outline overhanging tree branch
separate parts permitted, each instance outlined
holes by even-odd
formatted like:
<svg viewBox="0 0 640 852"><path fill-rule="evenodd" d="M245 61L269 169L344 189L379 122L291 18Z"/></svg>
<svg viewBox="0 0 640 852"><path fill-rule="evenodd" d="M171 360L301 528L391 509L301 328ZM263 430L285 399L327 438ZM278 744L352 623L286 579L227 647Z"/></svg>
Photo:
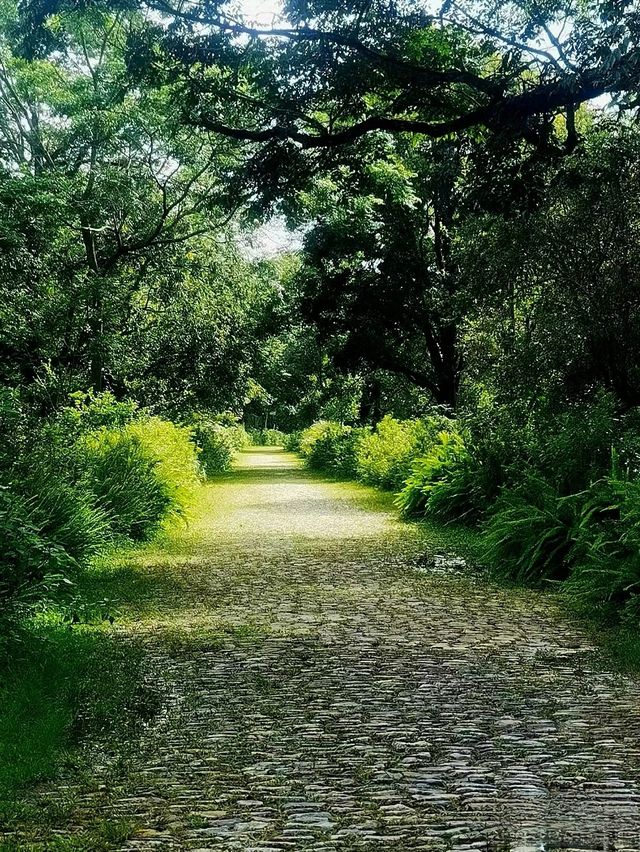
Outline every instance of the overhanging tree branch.
<svg viewBox="0 0 640 852"><path fill-rule="evenodd" d="M335 31L325 31L306 26L290 28L272 28L266 29L253 27L218 16L209 16L175 8L163 0L156 0L149 5L159 12L194 23L211 27L220 32L241 36L247 36L252 39L269 38L285 39L290 41L326 43L340 46L354 51L366 59L371 63L403 77L411 79L415 83L427 88L459 84L464 85L488 95L494 95L502 89L497 81L473 73L464 69L438 69L420 65L398 56L393 55L370 46L352 34Z"/></svg>
<svg viewBox="0 0 640 852"><path fill-rule="evenodd" d="M272 141L293 141L305 149L335 147L353 142L372 131L386 131L392 133L408 132L439 138L475 127L482 126L493 129L524 129L529 119L535 116L552 113L560 109L571 108L616 89L605 79L592 78L585 75L570 77L558 83L540 84L526 92L501 99L496 99L485 105L450 119L439 121L429 121L419 119L374 115L343 129L314 134L292 125L275 124L269 127L258 129L230 126L204 113L188 116L188 122L236 140L262 143Z"/></svg>

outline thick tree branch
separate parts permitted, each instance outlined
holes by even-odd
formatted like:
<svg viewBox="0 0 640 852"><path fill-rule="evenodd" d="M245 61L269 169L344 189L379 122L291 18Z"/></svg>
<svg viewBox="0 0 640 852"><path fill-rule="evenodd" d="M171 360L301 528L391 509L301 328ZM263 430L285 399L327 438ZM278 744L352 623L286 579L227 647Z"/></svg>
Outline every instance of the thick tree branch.
<svg viewBox="0 0 640 852"><path fill-rule="evenodd" d="M527 120L535 116L551 113L564 108L573 107L613 90L614 86L603 79L583 77L571 76L559 83L541 84L523 93L497 100L448 120L438 121L382 116L371 116L344 129L318 134L309 133L292 125L274 125L261 129L254 129L229 126L204 113L188 116L188 122L214 132L240 141L263 142L289 140L297 143L304 149L335 147L353 142L372 131L386 131L391 133L408 132L439 138L475 127L484 126L493 129L526 129Z"/></svg>

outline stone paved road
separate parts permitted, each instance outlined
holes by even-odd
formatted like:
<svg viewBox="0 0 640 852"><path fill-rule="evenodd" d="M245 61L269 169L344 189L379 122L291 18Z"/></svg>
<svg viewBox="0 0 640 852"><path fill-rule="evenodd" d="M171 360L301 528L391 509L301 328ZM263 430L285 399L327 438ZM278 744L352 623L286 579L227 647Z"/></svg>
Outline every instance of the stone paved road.
<svg viewBox="0 0 640 852"><path fill-rule="evenodd" d="M139 829L118 847L124 851L191 850L202 852L332 852L336 850L591 850L640 850L640 686L632 679L606 670L580 627L563 617L551 598L529 592L497 589L443 567L420 526L400 524L388 503L378 505L368 489L323 482L298 469L295 459L279 452L253 451L234 475L208 489L208 504L186 545L143 570L171 570L180 589L152 625L138 625L171 687L171 702L161 719L147 731L123 777L101 789L99 768L93 785L75 788L75 822L126 817ZM163 658L163 637L170 628L178 650ZM205 638L222 630L228 638L223 643ZM58 827L62 836L73 831L72 824ZM60 789L41 794L55 799Z"/></svg>

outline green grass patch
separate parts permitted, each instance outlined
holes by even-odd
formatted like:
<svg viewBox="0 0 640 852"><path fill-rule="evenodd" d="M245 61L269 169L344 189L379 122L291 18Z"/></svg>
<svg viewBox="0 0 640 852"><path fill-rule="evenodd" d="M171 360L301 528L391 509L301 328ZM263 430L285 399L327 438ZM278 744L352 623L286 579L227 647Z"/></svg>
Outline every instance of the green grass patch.
<svg viewBox="0 0 640 852"><path fill-rule="evenodd" d="M0 841L0 852L40 852L44 849L54 852L107 852L119 846L133 835L136 829L135 824L128 820L105 820L90 829L79 831L72 837L53 837L47 841L45 846L38 840L29 841L24 838Z"/></svg>
<svg viewBox="0 0 640 852"><path fill-rule="evenodd" d="M85 735L106 740L110 736L119 741L138 720L150 717L157 709L158 697L144 677L142 650L132 642L116 638L103 627L64 624L60 619L49 618L40 624L35 623L13 630L3 646L5 660L0 677L0 818L10 816L16 795L27 786L55 775L59 767L74 759L73 746Z"/></svg>

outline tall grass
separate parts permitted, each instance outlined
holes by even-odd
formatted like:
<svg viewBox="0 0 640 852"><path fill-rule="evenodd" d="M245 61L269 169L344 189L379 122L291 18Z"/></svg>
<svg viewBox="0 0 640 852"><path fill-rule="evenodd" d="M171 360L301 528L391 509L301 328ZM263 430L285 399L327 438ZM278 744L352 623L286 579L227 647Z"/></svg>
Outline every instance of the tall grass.
<svg viewBox="0 0 640 852"><path fill-rule="evenodd" d="M88 435L84 441L87 469L87 485L107 515L111 531L116 535L125 536L137 541L148 539L156 531L172 507L172 499L166 484L158 475L158 458L145 447L137 436L123 430L104 430Z"/></svg>

